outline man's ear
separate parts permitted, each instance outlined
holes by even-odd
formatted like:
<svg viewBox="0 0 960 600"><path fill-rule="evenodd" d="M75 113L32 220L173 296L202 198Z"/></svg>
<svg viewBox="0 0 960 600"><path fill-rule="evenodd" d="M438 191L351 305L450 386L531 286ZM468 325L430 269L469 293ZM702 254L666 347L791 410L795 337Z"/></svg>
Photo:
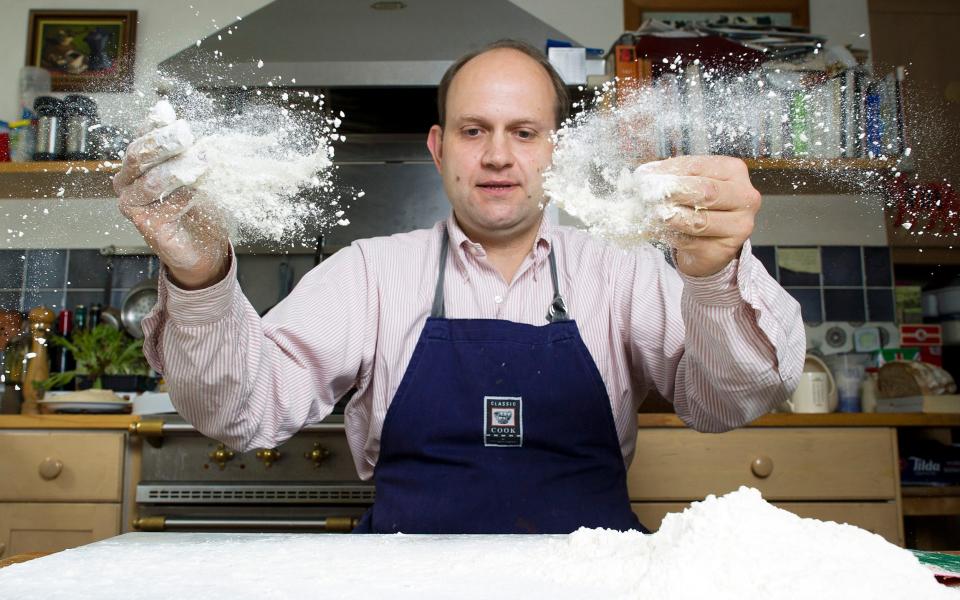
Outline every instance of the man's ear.
<svg viewBox="0 0 960 600"><path fill-rule="evenodd" d="M433 125L428 134L427 145L437 169L440 171L440 168L442 156L442 145L443 129L438 125Z"/></svg>

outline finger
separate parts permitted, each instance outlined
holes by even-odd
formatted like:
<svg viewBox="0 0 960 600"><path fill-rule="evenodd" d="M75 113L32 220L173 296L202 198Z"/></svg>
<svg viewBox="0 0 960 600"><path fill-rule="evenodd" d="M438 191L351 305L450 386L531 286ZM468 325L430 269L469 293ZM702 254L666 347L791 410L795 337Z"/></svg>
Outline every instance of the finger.
<svg viewBox="0 0 960 600"><path fill-rule="evenodd" d="M699 176L677 176L682 183L678 186L677 191L669 194L669 201L677 205L694 208L708 208L715 211L736 211L746 209L759 208L759 193L751 186Z"/></svg>
<svg viewBox="0 0 960 600"><path fill-rule="evenodd" d="M668 229L678 234L697 237L708 237L746 239L752 230L752 220L741 213L729 211L699 210L693 209L683 206L676 206L674 214L664 221Z"/></svg>
<svg viewBox="0 0 960 600"><path fill-rule="evenodd" d="M148 225L178 220L194 205L194 197L192 191L186 188L181 188L171 193L161 200L153 202L146 206L138 203L137 194L143 193L138 190L139 183L135 182L134 184L125 189L120 198L120 209L123 214L133 221L141 220Z"/></svg>
<svg viewBox="0 0 960 600"><path fill-rule="evenodd" d="M122 203L126 205L133 205L144 206L164 198L175 190L195 184L206 172L206 164L195 151L187 151L181 155L162 163L135 180L129 185L121 190Z"/></svg>
<svg viewBox="0 0 960 600"><path fill-rule="evenodd" d="M179 120L167 126L154 130L143 136L136 139L127 147L120 170L114 177L114 188L119 193L121 188L131 184L135 179L154 166L161 163L183 152L194 143L194 137L186 121Z"/></svg>

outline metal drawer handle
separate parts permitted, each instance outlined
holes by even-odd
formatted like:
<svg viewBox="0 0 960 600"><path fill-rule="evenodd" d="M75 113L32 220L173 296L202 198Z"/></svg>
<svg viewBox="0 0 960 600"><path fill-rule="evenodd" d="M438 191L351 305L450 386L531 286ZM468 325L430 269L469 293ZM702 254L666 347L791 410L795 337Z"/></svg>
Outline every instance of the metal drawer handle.
<svg viewBox="0 0 960 600"><path fill-rule="evenodd" d="M770 476L773 470L774 466L772 459L767 456L759 456L753 460L751 464L751 472L757 477L762 479Z"/></svg>
<svg viewBox="0 0 960 600"><path fill-rule="evenodd" d="M254 530L277 529L315 531L319 530L331 533L350 533L359 522L359 518L353 517L329 517L317 519L289 520L235 519L199 518L187 518L156 516L149 516L135 519L132 524L134 529L141 531L166 531L203 529L207 530L226 529L247 529Z"/></svg>
<svg viewBox="0 0 960 600"><path fill-rule="evenodd" d="M41 477L46 480L52 480L58 477L61 473L64 465L60 460L46 456L40 464L38 470Z"/></svg>

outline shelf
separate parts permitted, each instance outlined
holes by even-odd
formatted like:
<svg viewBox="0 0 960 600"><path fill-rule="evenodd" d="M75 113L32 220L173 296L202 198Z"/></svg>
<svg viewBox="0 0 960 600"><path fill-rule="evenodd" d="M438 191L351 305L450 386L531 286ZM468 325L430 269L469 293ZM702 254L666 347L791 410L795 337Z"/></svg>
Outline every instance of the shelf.
<svg viewBox="0 0 960 600"><path fill-rule="evenodd" d="M762 416L747 426L754 427L960 427L960 414L875 413L849 413L803 414L773 413ZM642 428L651 427L687 427L676 414L668 413L640 413L638 417L638 426Z"/></svg>
<svg viewBox="0 0 960 600"><path fill-rule="evenodd" d="M110 198L115 197L111 182L112 175L119 169L115 166L106 166L100 161L41 161L43 162L7 163L0 163L0 199L19 198Z"/></svg>
<svg viewBox="0 0 960 600"><path fill-rule="evenodd" d="M960 249L947 247L931 247L919 248L895 246L891 246L891 260L894 265L937 266L960 266ZM960 246L960 238L957 238L957 246Z"/></svg>
<svg viewBox="0 0 960 600"><path fill-rule="evenodd" d="M902 507L904 516L939 516L960 515L960 486L901 486Z"/></svg>

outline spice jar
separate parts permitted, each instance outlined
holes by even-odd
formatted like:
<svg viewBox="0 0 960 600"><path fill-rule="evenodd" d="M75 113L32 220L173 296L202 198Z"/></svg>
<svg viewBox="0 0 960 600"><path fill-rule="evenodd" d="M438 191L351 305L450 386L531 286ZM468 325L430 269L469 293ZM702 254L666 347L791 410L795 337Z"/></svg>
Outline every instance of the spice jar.
<svg viewBox="0 0 960 600"><path fill-rule="evenodd" d="M91 128L98 124L97 106L95 101L90 97L81 95L69 95L64 98L63 103L65 138L65 146L64 159L69 160L93 160L98 158L92 142Z"/></svg>
<svg viewBox="0 0 960 600"><path fill-rule="evenodd" d="M49 96L39 96L34 103L34 111L37 115L37 122L36 147L33 157L37 161L59 160L63 155L63 136L62 131L64 111L64 104L62 100Z"/></svg>

